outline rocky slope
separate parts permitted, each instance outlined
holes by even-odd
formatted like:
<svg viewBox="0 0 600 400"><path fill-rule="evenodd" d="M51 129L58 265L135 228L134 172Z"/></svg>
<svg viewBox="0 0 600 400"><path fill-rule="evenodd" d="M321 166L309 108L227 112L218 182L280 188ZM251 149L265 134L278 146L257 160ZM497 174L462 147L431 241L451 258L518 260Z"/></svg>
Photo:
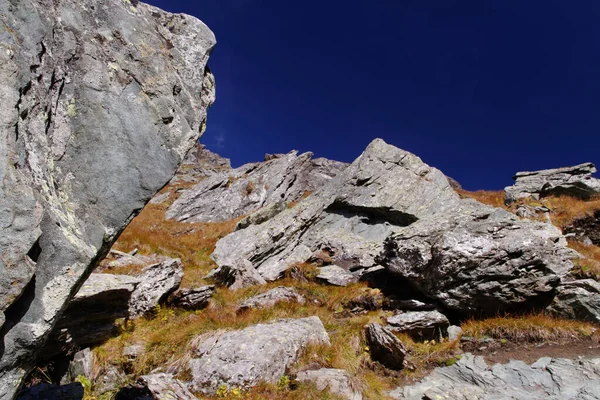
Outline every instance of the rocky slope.
<svg viewBox="0 0 600 400"><path fill-rule="evenodd" d="M138 2L114 0L80 2L73 0L1 1L0 58L0 95L3 101L0 111L0 197L0 305L0 399L11 399L35 360L32 356L45 340L70 299L98 260L102 259L120 232L153 195L170 180L179 164L205 127L207 110L214 100L214 80L207 67L208 57L215 43L214 35L203 23L192 17L172 14Z"/></svg>

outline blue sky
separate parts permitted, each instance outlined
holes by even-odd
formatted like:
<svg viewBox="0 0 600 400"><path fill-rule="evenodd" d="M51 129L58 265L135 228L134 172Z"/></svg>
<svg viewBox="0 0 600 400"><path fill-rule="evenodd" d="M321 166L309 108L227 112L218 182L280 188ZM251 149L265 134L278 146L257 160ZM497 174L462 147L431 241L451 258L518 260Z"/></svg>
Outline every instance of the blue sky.
<svg viewBox="0 0 600 400"><path fill-rule="evenodd" d="M414 153L471 189L499 189L511 183L514 172L563 166L589 161L600 165L600 3L596 0L375 0L314 0L292 1L270 0L152 0L148 2L172 12L184 12L200 18L215 32L218 43L208 63L217 80L217 102L209 112L208 129L201 141L222 155L231 158L234 165L261 160L264 153L285 152L295 149L342 161L353 161L376 136Z"/></svg>

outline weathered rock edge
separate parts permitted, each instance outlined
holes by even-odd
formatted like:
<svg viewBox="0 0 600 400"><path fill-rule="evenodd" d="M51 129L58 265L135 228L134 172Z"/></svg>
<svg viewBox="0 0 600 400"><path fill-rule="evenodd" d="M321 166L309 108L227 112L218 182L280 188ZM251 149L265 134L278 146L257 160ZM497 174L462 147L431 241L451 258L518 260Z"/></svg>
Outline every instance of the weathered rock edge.
<svg viewBox="0 0 600 400"><path fill-rule="evenodd" d="M180 163L204 129L207 109L214 102L214 79L207 67L208 56L216 42L213 33L201 21L189 16L171 14L143 3L114 0L32 0L22 1L0 0L0 97L3 101L0 112L0 283L0 400L12 399L30 367L35 355L68 303L98 260L102 258L121 231L155 193L171 179Z"/></svg>

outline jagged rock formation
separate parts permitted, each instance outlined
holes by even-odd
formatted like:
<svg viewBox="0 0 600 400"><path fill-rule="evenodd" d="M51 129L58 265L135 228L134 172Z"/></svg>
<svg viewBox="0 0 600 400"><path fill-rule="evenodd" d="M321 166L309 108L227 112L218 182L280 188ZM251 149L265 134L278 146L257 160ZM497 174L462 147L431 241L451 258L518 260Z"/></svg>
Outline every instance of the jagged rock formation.
<svg viewBox="0 0 600 400"><path fill-rule="evenodd" d="M129 303L129 318L135 318L140 317L153 312L156 306L166 301L169 296L178 289L183 277L183 266L180 259L171 259L171 260L149 266L145 268L139 276L137 276L140 282L132 294Z"/></svg>
<svg viewBox="0 0 600 400"><path fill-rule="evenodd" d="M593 214L585 217L576 219L575 221L564 229L564 234L574 234L576 239L587 244L592 244L600 247L600 210L596 210Z"/></svg>
<svg viewBox="0 0 600 400"><path fill-rule="evenodd" d="M398 388L391 393L392 398L400 400L444 399L466 400L471 399L512 399L527 400L550 399L600 399L600 359L583 359L577 360L542 358L530 366L521 361L514 361L501 365L488 366L482 357L476 357L466 353L455 365L436 369L427 377L415 385Z"/></svg>
<svg viewBox="0 0 600 400"><path fill-rule="evenodd" d="M236 276L250 275L248 263L267 281L279 279L286 270L299 263L320 259L326 263L335 264L358 275L384 266L389 272L404 278L423 294L448 308L468 314L493 314L515 308L544 307L550 303L563 276L571 270L574 252L568 249L560 231L549 224L523 220L503 210L490 207L469 199L461 199L441 172L428 166L414 155L389 145L378 139L371 143L363 154L351 165L320 189L291 209L284 211L265 223L232 233L218 242L212 257L220 267L211 274L216 276L227 270L231 285L235 283L236 270L245 269Z"/></svg>
<svg viewBox="0 0 600 400"><path fill-rule="evenodd" d="M198 142L188 153L183 161L171 183L182 182L197 182L207 177L221 172L225 172L231 170L230 160L223 157L209 150L203 145Z"/></svg>
<svg viewBox="0 0 600 400"><path fill-rule="evenodd" d="M209 285L196 288L188 289L179 289L169 296L168 303L173 306L185 309L194 310L205 308L208 304L214 293L215 286Z"/></svg>
<svg viewBox="0 0 600 400"><path fill-rule="evenodd" d="M321 158L312 160L313 153L304 153L298 156L296 150L284 155L275 155L263 162L247 164L236 169L214 174L183 193L167 211L167 218L187 222L217 222L229 220L255 211L265 206L282 200L289 202L298 200L306 193L316 190L345 168L347 164Z"/></svg>
<svg viewBox="0 0 600 400"><path fill-rule="evenodd" d="M388 326L387 328L393 331L405 333L415 338L430 340L433 339L438 340L446 335L447 330L450 325L448 318L444 315L437 311L412 311L399 313L386 319Z"/></svg>
<svg viewBox="0 0 600 400"><path fill-rule="evenodd" d="M388 368L398 370L405 368L410 366L408 350L400 340L389 330L376 323L373 323L366 326L365 331L366 343L368 344L372 359L379 362Z"/></svg>
<svg viewBox="0 0 600 400"><path fill-rule="evenodd" d="M330 344L328 335L318 317L311 317L300 319L288 319L266 324L258 324L239 331L223 332L224 331L211 332L196 339L191 360L189 366L192 378L190 389L207 394L214 394L223 383L228 389L237 388L243 390L254 386L261 382L276 383L286 373L286 369L297 360L304 348L310 344Z"/></svg>
<svg viewBox="0 0 600 400"><path fill-rule="evenodd" d="M363 398L361 392L353 388L351 377L346 371L338 369L323 368L318 370L305 371L298 373L296 379L301 382L313 382L318 390L323 390L328 389L330 393L338 396L343 399L352 400L362 400Z"/></svg>
<svg viewBox="0 0 600 400"><path fill-rule="evenodd" d="M103 343L111 337L114 332L114 323L116 319L128 317L129 313L128 309L131 295L139 283L138 279L122 275L94 274L89 277L81 288L69 303L67 308L54 329L42 351L40 357L46 359L71 349L82 349Z"/></svg>
<svg viewBox="0 0 600 400"><path fill-rule="evenodd" d="M303 304L307 301L303 296L298 293L295 289L287 287L277 287L266 292L249 298L242 302L238 309L240 311L251 309L263 309L272 307L281 302L295 302L299 304Z"/></svg>
<svg viewBox="0 0 600 400"><path fill-rule="evenodd" d="M97 260L102 258L120 232L153 195L171 179L182 159L204 129L207 110L214 100L214 79L205 65L216 39L205 25L193 17L171 14L145 4L114 0L0 1L3 28L0 32L0 181L0 295L0 341L4 343L0 361L0 399L11 399L33 362L32 352L41 346L69 300Z"/></svg>
<svg viewBox="0 0 600 400"><path fill-rule="evenodd" d="M592 279L585 279L574 281L564 282L559 289L559 293L548 308L549 312L558 317L569 319L574 319L596 323L600 323L600 283Z"/></svg>
<svg viewBox="0 0 600 400"><path fill-rule="evenodd" d="M359 278L357 275L355 275L336 265L330 265L318 268L318 272L317 279L325 282L332 285L339 286L347 286L350 284L358 282Z"/></svg>
<svg viewBox="0 0 600 400"><path fill-rule="evenodd" d="M235 227L235 231L243 229L251 225L258 225L267 221L283 211L287 208L287 203L282 200L268 205L254 212L241 220L237 223Z"/></svg>
<svg viewBox="0 0 600 400"><path fill-rule="evenodd" d="M519 172L513 178L516 183L512 186L505 188L505 202L509 204L517 200L530 197L537 199L551 195L560 195L564 194L585 199L600 193L600 180L591 176L597 171L593 163L586 163L571 167L544 170L532 172Z"/></svg>

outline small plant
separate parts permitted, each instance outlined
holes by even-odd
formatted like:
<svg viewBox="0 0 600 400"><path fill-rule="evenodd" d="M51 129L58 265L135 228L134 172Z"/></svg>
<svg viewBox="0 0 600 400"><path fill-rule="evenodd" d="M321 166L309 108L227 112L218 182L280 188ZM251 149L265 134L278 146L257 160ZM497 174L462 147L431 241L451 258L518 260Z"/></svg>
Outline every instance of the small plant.
<svg viewBox="0 0 600 400"><path fill-rule="evenodd" d="M289 389L291 381L290 380L289 376L285 375L284 375L279 379L278 386L277 384L278 389L282 391L287 390Z"/></svg>
<svg viewBox="0 0 600 400"><path fill-rule="evenodd" d="M88 399L92 398L92 382L86 377L82 375L80 375L76 377L75 381L80 383L83 386L84 390L84 399Z"/></svg>
<svg viewBox="0 0 600 400"><path fill-rule="evenodd" d="M228 390L228 386L224 383L220 385L216 392L217 397L222 398L226 398L229 392Z"/></svg>

